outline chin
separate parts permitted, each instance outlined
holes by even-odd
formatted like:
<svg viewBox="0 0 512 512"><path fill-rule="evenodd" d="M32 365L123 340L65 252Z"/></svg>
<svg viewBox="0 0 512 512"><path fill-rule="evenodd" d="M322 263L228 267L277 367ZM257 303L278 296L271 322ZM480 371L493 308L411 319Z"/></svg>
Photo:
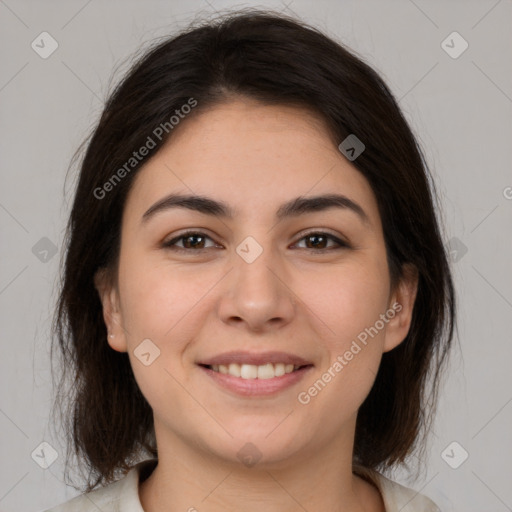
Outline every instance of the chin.
<svg viewBox="0 0 512 512"><path fill-rule="evenodd" d="M270 428L261 429L249 428L245 430L237 430L233 438L222 442L222 446L210 446L210 451L230 463L241 464L250 469L255 468L266 470L275 470L289 466L301 451L308 444L306 440L301 440L295 433L285 428L279 433L276 428L277 422Z"/></svg>

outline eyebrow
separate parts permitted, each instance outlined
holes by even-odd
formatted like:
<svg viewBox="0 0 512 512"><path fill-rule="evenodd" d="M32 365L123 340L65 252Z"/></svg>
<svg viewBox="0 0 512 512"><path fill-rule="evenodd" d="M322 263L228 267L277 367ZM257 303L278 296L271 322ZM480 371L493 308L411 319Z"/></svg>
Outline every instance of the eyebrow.
<svg viewBox="0 0 512 512"><path fill-rule="evenodd" d="M361 206L346 196L338 194L326 194L308 197L300 196L281 205L276 212L276 219L279 221L283 219L334 208L346 209L353 212L366 224L370 225L369 217ZM142 216L142 222L145 223L157 213L176 208L189 209L207 215L231 219L235 217L237 211L225 203L202 195L187 195L172 193L161 199L151 206Z"/></svg>

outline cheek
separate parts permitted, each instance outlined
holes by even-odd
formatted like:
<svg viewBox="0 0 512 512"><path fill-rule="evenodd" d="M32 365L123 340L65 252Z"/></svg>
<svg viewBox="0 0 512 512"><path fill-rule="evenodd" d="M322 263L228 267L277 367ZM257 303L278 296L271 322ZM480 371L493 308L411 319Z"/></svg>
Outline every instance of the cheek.
<svg viewBox="0 0 512 512"><path fill-rule="evenodd" d="M135 378L142 393L153 408L163 415L167 410L183 409L184 405L190 406L183 394L183 390L178 382L183 380L181 370L181 353L185 350L188 340L195 336L193 331L200 323L194 319L194 308L208 287L191 278L190 274L162 264L147 256L138 255L134 253L121 256L119 267L119 282L123 322L126 328L129 355ZM137 350L144 339L150 339L156 346L160 352L150 344L146 345L152 357L158 352L158 356L148 365L141 364L137 357Z"/></svg>
<svg viewBox="0 0 512 512"><path fill-rule="evenodd" d="M314 282L318 284L317 293L309 296L314 304L312 308L329 328L322 340L327 356L318 372L310 382L306 382L297 401L311 414L311 418L320 418L326 430L325 435L334 435L337 426L356 413L370 391L376 376L382 355L385 326L380 319L380 315L386 313L389 288L387 265L383 265L380 259L370 257L360 263L341 267Z"/></svg>
<svg viewBox="0 0 512 512"><path fill-rule="evenodd" d="M311 276L304 272L300 282L300 289L297 294L302 298L310 310L314 312L324 326L321 331L325 333L324 340L329 344L329 348L341 348L365 329L373 325L386 310L389 290L389 279L386 265L382 265L379 259L375 259L368 255L368 257L355 259L353 261L331 266L326 272L318 272Z"/></svg>
<svg viewBox="0 0 512 512"><path fill-rule="evenodd" d="M183 330L191 321L182 321L193 314L194 307L210 286L207 279L199 280L189 272L185 272L181 269L166 265L147 256L128 255L120 261L119 275L120 289L122 300L123 319L133 343L140 339L151 338L162 343L166 339L172 338L173 330L179 330L182 335Z"/></svg>

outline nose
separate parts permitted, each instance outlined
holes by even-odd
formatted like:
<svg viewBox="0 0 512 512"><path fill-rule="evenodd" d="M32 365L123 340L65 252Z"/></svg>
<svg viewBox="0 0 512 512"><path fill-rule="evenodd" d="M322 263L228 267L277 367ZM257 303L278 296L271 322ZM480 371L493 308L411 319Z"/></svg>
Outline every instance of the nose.
<svg viewBox="0 0 512 512"><path fill-rule="evenodd" d="M233 256L233 267L224 281L219 310L219 314L223 322L236 326L242 326L254 332L263 332L283 327L291 321L295 313L295 307L296 299L291 288L291 277L282 263L270 249L264 249L262 253L253 261L244 258L235 252Z"/></svg>

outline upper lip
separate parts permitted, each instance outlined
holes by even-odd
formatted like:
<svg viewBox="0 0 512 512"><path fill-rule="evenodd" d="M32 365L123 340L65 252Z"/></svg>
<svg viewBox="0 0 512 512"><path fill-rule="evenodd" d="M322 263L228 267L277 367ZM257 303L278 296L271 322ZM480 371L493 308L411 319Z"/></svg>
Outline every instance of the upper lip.
<svg viewBox="0 0 512 512"><path fill-rule="evenodd" d="M228 365L232 363L256 365L257 366L269 363L277 363L292 364L296 366L300 366L311 365L312 363L303 358L293 354L282 352L275 352L277 351L254 353L243 351L231 351L198 361L198 364L211 366L212 365Z"/></svg>

